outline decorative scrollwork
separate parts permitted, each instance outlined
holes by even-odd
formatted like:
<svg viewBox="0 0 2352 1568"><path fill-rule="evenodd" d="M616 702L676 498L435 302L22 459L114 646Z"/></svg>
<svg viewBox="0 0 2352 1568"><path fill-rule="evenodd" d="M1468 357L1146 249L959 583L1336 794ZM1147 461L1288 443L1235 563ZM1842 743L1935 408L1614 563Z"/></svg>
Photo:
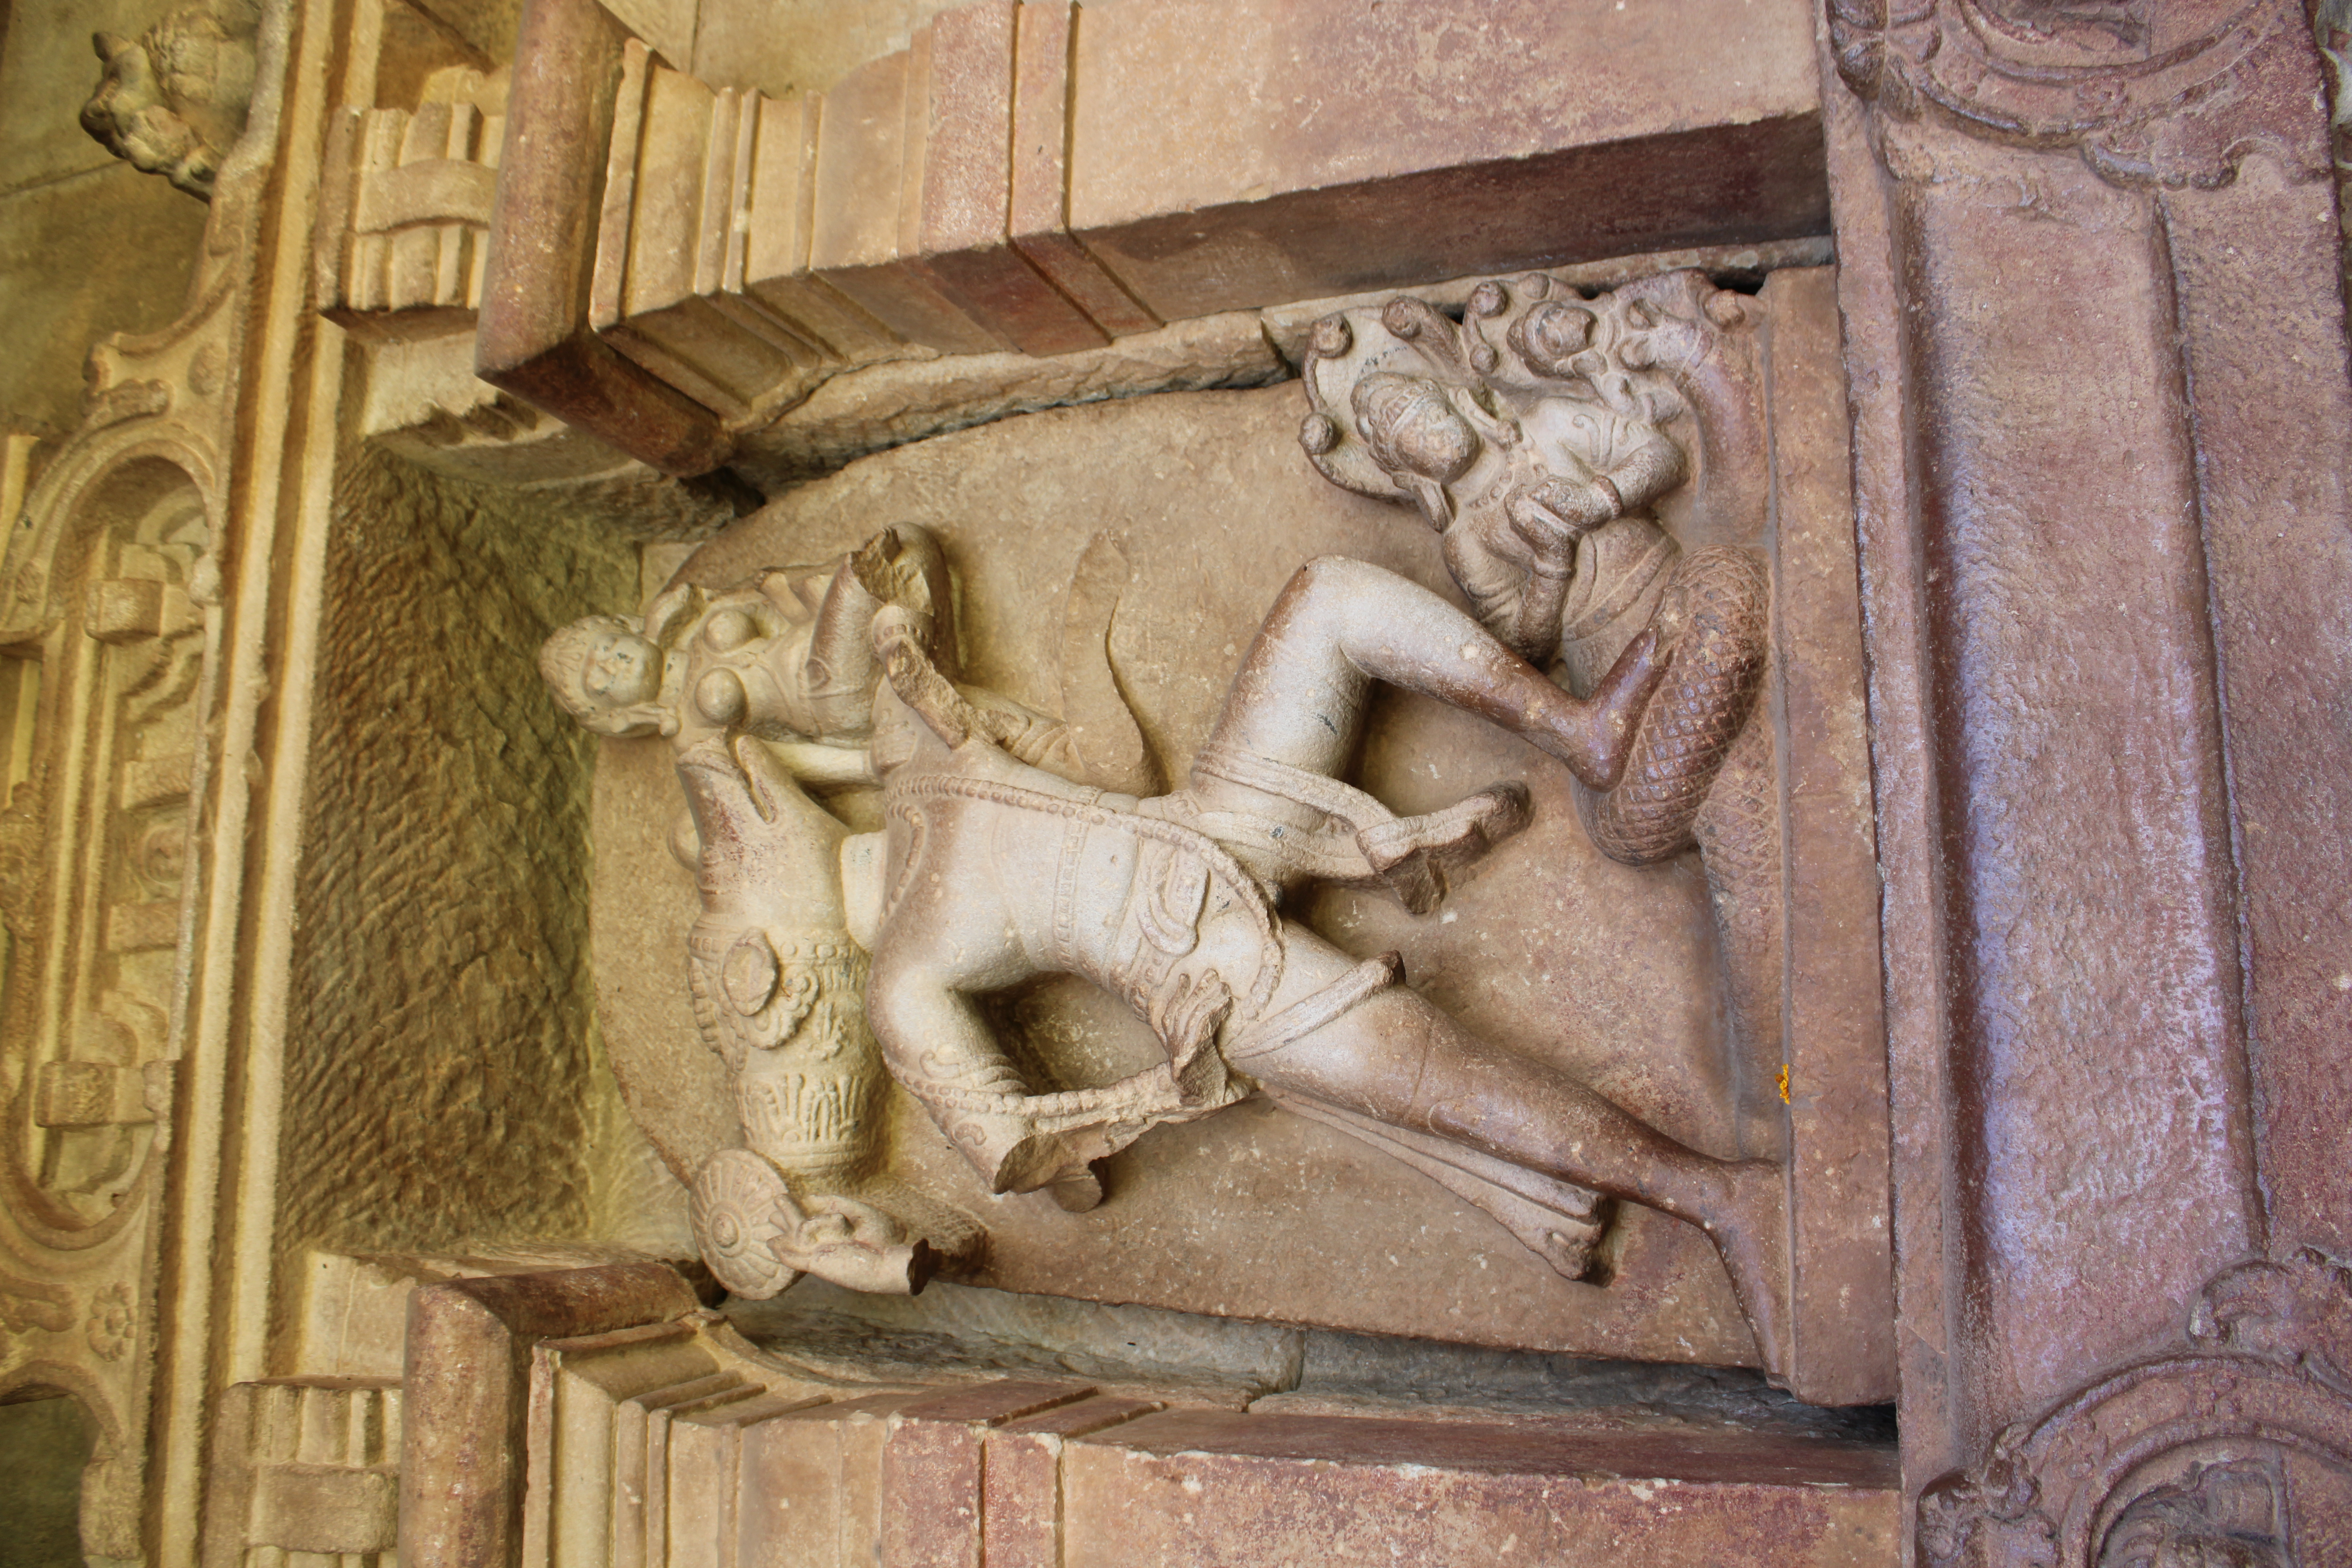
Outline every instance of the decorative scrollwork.
<svg viewBox="0 0 2352 1568"><path fill-rule="evenodd" d="M2315 139L2278 128L2295 121L2272 111L2318 87L2302 8L2273 0L2188 0L2156 10L2144 0L1829 0L1830 39L1842 78L1895 121L1928 116L1985 139L2077 150L2100 174L2118 184L2210 187L2228 183L2245 156L2258 151L2312 178L2326 173L2326 149Z"/></svg>
<svg viewBox="0 0 2352 1568"><path fill-rule="evenodd" d="M2039 1420L2004 1430L1980 1465L1929 1485L1919 1501L1919 1542L1930 1568L2139 1568L2189 1562L2293 1568L2299 1521L2326 1519L2352 1502L2352 1388L2343 1373L2352 1344L2352 1272L2309 1250L2284 1261L2252 1261L2227 1271L2207 1286L2190 1316L2186 1335L2194 1352L2146 1363L2099 1383Z"/></svg>

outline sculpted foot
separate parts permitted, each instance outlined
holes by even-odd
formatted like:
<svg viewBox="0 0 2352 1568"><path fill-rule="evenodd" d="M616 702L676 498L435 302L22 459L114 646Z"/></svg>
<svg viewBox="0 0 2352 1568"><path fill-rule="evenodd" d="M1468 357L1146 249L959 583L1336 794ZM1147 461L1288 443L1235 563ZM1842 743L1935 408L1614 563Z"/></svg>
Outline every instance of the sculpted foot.
<svg viewBox="0 0 2352 1568"><path fill-rule="evenodd" d="M1529 795L1524 784L1509 782L1491 785L1444 810L1377 824L1360 829L1354 837L1370 867L1381 876L1407 910L1416 914L1429 913L1446 894L1451 872L1475 861L1496 844L1524 828L1530 817Z"/></svg>
<svg viewBox="0 0 2352 1568"><path fill-rule="evenodd" d="M1529 735L1542 748L1566 763L1578 780L1595 791L1605 792L1617 785L1632 751L1639 722L1671 663L1671 645L1654 625L1637 635L1596 687L1591 698L1580 702L1565 694L1549 726Z"/></svg>
<svg viewBox="0 0 2352 1568"><path fill-rule="evenodd" d="M1783 1171L1771 1162L1751 1161L1732 1167L1734 1194L1723 1216L1702 1224L1720 1254L1754 1333L1767 1376L1783 1385L1790 1373L1790 1351L1787 1302L1788 1279L1787 1217Z"/></svg>

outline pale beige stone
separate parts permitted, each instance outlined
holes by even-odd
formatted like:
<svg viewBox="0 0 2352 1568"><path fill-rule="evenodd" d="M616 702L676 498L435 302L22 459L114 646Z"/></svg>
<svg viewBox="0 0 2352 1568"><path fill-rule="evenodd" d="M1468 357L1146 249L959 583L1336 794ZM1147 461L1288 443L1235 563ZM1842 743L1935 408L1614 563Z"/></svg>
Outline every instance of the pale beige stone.
<svg viewBox="0 0 2352 1568"><path fill-rule="evenodd" d="M0 311L11 324L11 350L0 359L0 417L59 435L80 422L85 395L83 366L92 342L109 331L146 332L165 327L184 310L205 225L205 207L163 182L145 178L83 138L91 160L85 168L50 177L38 174L33 148L0 186ZM67 258L109 258L106 266L60 266ZM0 102L10 89L0 85Z"/></svg>
<svg viewBox="0 0 2352 1568"><path fill-rule="evenodd" d="M402 1436L400 1389L397 1381L309 1376L240 1384L225 1393L212 1448L211 1503L202 1554L207 1568L243 1568L277 1553L371 1554L387 1552L396 1544L398 1465Z"/></svg>
<svg viewBox="0 0 2352 1568"><path fill-rule="evenodd" d="M775 94L799 89L827 90L859 64L907 48L915 29L961 0L772 0L759 6L706 4L702 8L692 61L677 60L681 67L716 85L752 88Z"/></svg>

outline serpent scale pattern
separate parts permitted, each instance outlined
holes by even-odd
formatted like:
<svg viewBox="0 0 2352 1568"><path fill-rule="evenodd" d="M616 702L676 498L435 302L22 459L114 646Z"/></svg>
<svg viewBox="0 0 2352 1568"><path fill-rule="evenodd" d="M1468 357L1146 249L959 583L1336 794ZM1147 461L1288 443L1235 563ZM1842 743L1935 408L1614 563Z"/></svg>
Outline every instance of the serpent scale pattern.
<svg viewBox="0 0 2352 1568"><path fill-rule="evenodd" d="M1604 794L1578 790L1579 805L1593 844L1611 858L1631 866L1654 863L1692 846L1695 822L1753 708L1768 651L1769 581L1762 563L1748 551L1713 547L1685 556L1668 592L1682 598L1688 620L1663 684L1643 714L1627 769L1617 786Z"/></svg>

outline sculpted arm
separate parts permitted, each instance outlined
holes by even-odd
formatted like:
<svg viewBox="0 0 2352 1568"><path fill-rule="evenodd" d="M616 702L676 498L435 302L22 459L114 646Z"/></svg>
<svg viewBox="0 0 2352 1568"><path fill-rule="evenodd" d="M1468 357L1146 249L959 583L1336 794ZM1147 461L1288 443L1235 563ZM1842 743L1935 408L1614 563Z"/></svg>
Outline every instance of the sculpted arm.
<svg viewBox="0 0 2352 1568"><path fill-rule="evenodd" d="M822 786L874 784L879 782L866 748L854 748L811 741L766 741L760 744L793 780Z"/></svg>
<svg viewBox="0 0 2352 1568"><path fill-rule="evenodd" d="M1617 499L1617 513L1640 510L1683 482L1687 468L1681 447L1656 426L1641 426L1642 437L1625 457L1597 476Z"/></svg>

